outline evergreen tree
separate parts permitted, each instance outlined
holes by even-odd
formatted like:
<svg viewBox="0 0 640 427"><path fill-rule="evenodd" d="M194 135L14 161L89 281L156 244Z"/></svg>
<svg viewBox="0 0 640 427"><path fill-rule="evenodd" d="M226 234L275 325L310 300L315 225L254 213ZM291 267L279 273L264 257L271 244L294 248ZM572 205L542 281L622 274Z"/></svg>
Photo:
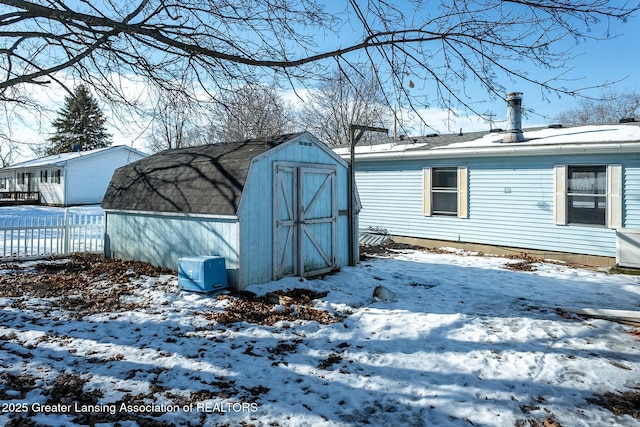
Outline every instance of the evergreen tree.
<svg viewBox="0 0 640 427"><path fill-rule="evenodd" d="M74 151L78 146L83 150L87 150L109 146L111 142L111 135L107 133L104 125L106 120L97 102L83 84L75 88L73 95L65 97L65 105L51 125L56 129L54 135L49 139L50 145L47 149L47 155L52 155Z"/></svg>

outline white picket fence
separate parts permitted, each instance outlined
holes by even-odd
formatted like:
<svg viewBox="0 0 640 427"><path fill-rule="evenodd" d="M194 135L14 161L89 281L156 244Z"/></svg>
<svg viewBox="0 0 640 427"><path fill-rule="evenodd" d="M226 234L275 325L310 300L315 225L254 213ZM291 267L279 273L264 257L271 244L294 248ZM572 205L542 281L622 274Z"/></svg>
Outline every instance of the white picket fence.
<svg viewBox="0 0 640 427"><path fill-rule="evenodd" d="M104 215L76 214L67 212L63 215L29 218L16 218L0 219L0 260L34 259L59 255L68 255L74 252L86 252L99 253L103 251L104 245Z"/></svg>

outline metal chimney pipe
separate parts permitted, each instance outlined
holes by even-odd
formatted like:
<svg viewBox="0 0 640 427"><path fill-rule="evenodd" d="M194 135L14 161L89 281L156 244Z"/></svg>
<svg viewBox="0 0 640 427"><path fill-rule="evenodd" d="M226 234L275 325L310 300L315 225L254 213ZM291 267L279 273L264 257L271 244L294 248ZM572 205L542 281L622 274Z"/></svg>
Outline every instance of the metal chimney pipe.
<svg viewBox="0 0 640 427"><path fill-rule="evenodd" d="M509 92L506 99L508 108L507 114L508 116L508 127L503 139L503 143L524 142L524 137L522 131L522 92Z"/></svg>

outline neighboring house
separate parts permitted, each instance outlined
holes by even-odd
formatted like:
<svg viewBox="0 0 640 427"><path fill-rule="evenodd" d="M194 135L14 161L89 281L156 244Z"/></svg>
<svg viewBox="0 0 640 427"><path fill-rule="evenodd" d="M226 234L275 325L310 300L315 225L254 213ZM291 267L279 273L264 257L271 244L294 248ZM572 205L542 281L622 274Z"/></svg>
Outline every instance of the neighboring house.
<svg viewBox="0 0 640 427"><path fill-rule="evenodd" d="M356 180L362 205L359 220L361 229L384 229L398 240L429 246L452 246L497 253L526 252L592 265L614 265L616 255L620 264L640 264L640 212L640 126L636 121L618 124L564 128L557 126L522 131L517 127L508 131L430 136L401 141L393 141L356 147ZM348 148L335 150L348 159Z"/></svg>
<svg viewBox="0 0 640 427"><path fill-rule="evenodd" d="M90 204L97 204L101 202L114 171L119 167L146 157L146 154L126 146L118 145L91 150L70 152L27 161L0 169L0 193L9 196L11 192L39 192L40 203L48 205L63 206Z"/></svg>
<svg viewBox="0 0 640 427"><path fill-rule="evenodd" d="M292 275L307 276L329 272L348 264L347 177L347 164L324 144L307 132L233 143L225 143L164 151L119 169L115 173L102 204L107 216L105 256L139 260L176 269L180 257L207 255L225 257L229 284L240 289L250 284L257 284Z"/></svg>

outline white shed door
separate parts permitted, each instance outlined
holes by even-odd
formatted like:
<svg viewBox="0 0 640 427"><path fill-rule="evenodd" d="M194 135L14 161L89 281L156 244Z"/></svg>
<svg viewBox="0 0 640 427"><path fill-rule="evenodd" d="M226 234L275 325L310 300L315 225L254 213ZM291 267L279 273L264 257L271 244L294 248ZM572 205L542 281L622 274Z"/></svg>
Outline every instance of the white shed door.
<svg viewBox="0 0 640 427"><path fill-rule="evenodd" d="M337 265L337 191L336 168L329 165L319 167L287 163L276 163L274 177L274 279L291 275L310 276L334 270Z"/></svg>

